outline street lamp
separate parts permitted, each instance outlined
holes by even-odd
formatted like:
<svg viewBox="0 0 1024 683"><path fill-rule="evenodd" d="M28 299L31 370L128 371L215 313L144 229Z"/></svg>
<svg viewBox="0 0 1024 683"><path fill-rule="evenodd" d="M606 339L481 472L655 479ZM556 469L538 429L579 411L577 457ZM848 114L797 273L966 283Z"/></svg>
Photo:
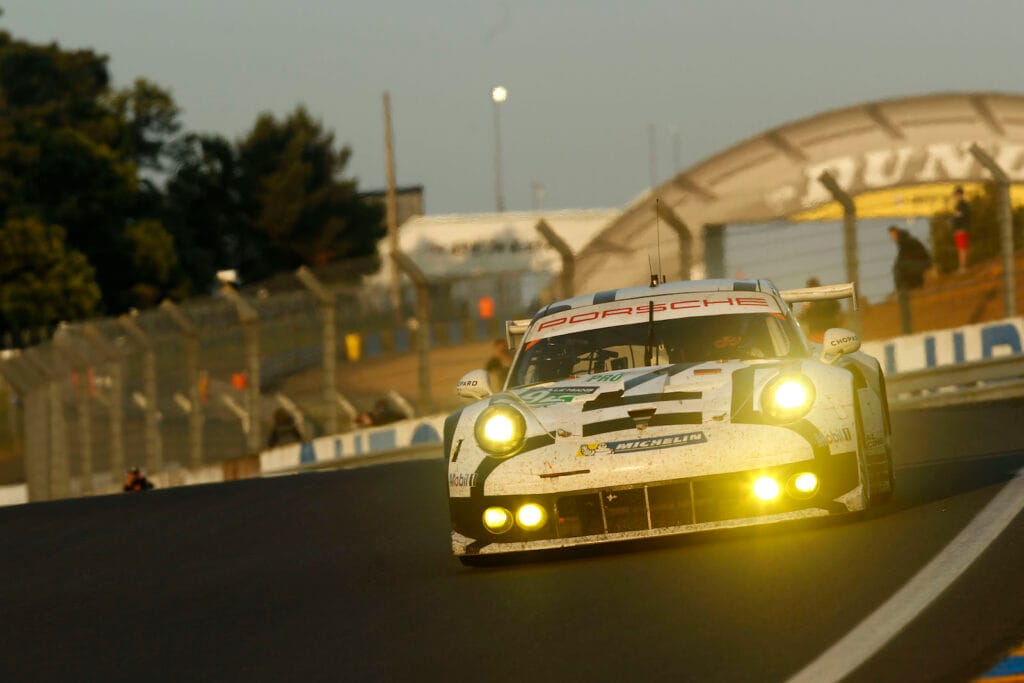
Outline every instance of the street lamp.
<svg viewBox="0 0 1024 683"><path fill-rule="evenodd" d="M500 213L505 211L505 204L503 191L502 168L501 138L500 131L500 105L507 100L508 92L504 86L497 86L492 89L491 96L494 104L495 144L495 178L496 210Z"/></svg>

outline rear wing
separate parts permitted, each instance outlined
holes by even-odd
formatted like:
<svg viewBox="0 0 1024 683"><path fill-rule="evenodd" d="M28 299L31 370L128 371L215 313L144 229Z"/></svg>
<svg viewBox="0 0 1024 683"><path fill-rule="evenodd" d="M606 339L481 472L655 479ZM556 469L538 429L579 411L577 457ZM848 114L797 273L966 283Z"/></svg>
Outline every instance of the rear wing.
<svg viewBox="0 0 1024 683"><path fill-rule="evenodd" d="M506 341L510 352L514 352L522 340L532 321L529 319L521 320L509 320L505 322Z"/></svg>
<svg viewBox="0 0 1024 683"><path fill-rule="evenodd" d="M853 310L858 310L858 302L855 284L851 283L828 285L785 290L780 292L781 298L788 304L824 300L835 300L847 298L851 298Z"/></svg>

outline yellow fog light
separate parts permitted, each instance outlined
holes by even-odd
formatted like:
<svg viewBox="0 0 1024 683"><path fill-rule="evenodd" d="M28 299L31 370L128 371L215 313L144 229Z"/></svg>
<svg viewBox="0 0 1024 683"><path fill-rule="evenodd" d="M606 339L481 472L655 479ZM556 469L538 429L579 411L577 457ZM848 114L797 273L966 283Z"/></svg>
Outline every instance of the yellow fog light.
<svg viewBox="0 0 1024 683"><path fill-rule="evenodd" d="M487 530L495 534L500 534L506 532L513 527L513 518L511 512L501 507L488 507L483 514L483 523Z"/></svg>
<svg viewBox="0 0 1024 683"><path fill-rule="evenodd" d="M753 485L753 492L756 497L763 501L771 501L777 499L781 492L780 487L777 481L770 477L765 476L757 479Z"/></svg>
<svg viewBox="0 0 1024 683"><path fill-rule="evenodd" d="M489 407L482 412L475 423L475 434L477 442L484 451L492 456L501 457L513 454L522 447L526 430L526 423L523 414L508 404L497 404Z"/></svg>
<svg viewBox="0 0 1024 683"><path fill-rule="evenodd" d="M815 396L814 386L808 378L800 374L796 375L780 376L769 382L762 394L762 408L772 418L782 421L792 421L803 417L810 409L814 402Z"/></svg>
<svg viewBox="0 0 1024 683"><path fill-rule="evenodd" d="M520 506L516 514L516 523L523 529L529 531L535 530L541 528L545 523L547 519L547 514L545 508L537 504L532 503L528 503Z"/></svg>
<svg viewBox="0 0 1024 683"><path fill-rule="evenodd" d="M809 497L817 491L819 484L817 476L810 472L805 472L795 475L791 480L791 484L794 494L798 497Z"/></svg>

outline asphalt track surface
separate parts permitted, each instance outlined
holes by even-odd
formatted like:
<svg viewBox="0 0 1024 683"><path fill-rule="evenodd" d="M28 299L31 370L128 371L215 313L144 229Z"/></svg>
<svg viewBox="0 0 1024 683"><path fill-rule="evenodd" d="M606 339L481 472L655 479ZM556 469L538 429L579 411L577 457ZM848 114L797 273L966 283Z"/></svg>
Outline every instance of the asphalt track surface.
<svg viewBox="0 0 1024 683"><path fill-rule="evenodd" d="M860 519L795 524L620 544L595 551L543 555L534 561L466 569L449 555L444 463L435 460L0 509L0 681L165 680L171 681L436 680L537 681L784 681L832 645L910 579L1024 466L1024 401L895 414L899 492L891 505ZM1024 632L1024 522L1022 514L946 592L847 680L863 681L965 681L990 667Z"/></svg>

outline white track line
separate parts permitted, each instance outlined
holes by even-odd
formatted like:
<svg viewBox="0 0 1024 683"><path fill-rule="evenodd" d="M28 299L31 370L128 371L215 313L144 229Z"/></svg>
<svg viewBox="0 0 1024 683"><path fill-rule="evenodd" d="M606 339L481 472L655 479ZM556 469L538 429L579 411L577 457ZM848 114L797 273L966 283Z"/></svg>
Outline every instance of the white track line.
<svg viewBox="0 0 1024 683"><path fill-rule="evenodd" d="M1024 479L1022 470L997 494L947 546L898 591L847 634L791 678L787 683L817 683L838 682L855 670L897 635L919 614L943 593L1005 529L1024 507Z"/></svg>

